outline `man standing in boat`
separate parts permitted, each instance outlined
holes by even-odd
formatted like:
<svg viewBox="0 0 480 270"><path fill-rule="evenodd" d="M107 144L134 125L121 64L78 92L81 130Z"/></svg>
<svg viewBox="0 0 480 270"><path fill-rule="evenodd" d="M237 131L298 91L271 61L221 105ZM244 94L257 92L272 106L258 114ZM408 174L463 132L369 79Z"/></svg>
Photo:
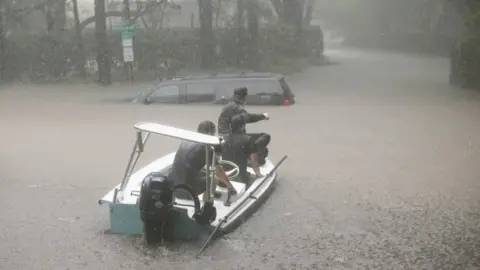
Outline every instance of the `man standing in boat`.
<svg viewBox="0 0 480 270"><path fill-rule="evenodd" d="M174 181L174 185L181 184L188 184L193 190L198 195L206 191L206 181L205 177L202 177L201 170L205 167L206 163L205 145L198 143L186 141L183 141L176 153L169 177ZM215 161L215 179L213 179L213 190L215 190L218 181L220 181L228 188L230 196L238 193L230 182L226 174L222 168L218 163L218 157ZM198 127L197 132L210 135L215 135L216 131L216 128L214 123L210 121L202 121ZM208 146L209 154L209 160L213 159L213 150Z"/></svg>
<svg viewBox="0 0 480 270"><path fill-rule="evenodd" d="M246 111L244 106L248 92L247 88L243 87L234 90L234 94L232 100L223 108L218 120L218 132L227 142L226 150L222 158L229 159L238 164L243 175L247 174L246 167L249 157L253 169L257 177L262 177L259 167L263 164L268 153L267 146L270 141L270 135L266 133L246 133L246 124L269 119L268 114L251 114Z"/></svg>

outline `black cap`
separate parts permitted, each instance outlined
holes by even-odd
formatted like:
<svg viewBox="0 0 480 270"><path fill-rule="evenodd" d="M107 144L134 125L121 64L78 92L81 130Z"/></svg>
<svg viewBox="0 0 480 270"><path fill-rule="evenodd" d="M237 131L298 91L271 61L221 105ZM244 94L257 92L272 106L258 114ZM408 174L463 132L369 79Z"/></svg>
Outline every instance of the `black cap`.
<svg viewBox="0 0 480 270"><path fill-rule="evenodd" d="M235 91L233 91L235 96L239 96L244 97L248 95L248 91L246 87L243 87L239 88L233 90Z"/></svg>

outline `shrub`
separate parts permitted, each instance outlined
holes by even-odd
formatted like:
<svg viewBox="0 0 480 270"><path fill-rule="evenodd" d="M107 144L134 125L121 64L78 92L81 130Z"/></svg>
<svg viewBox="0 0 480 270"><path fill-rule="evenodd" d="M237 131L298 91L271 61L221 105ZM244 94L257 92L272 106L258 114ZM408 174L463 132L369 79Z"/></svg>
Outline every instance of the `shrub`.
<svg viewBox="0 0 480 270"><path fill-rule="evenodd" d="M31 81L50 81L73 76L80 59L73 32L67 31L57 35L40 35L24 37L9 37L7 46L8 60L7 72L13 79L26 78ZM165 73L174 73L178 70L198 67L199 39L198 29L178 28L154 32L140 31L136 32L134 37L135 59L134 67L137 71L151 73L159 76ZM258 46L258 55L261 67L292 64L291 60L281 63L285 57L291 58L295 56L295 44L292 32L287 29L267 28L260 30L260 38ZM236 30L230 29L215 30L216 46L216 63L222 67L237 67L237 49ZM306 47L302 48L306 56L322 57L323 53L323 35L320 28L312 28L305 32ZM120 31L109 31L107 36L113 72L123 70L121 36ZM91 64L96 58L97 44L93 30L86 30L83 34L84 49L87 63ZM96 69L95 65L87 65L90 74L95 73ZM305 66L295 64L296 68Z"/></svg>

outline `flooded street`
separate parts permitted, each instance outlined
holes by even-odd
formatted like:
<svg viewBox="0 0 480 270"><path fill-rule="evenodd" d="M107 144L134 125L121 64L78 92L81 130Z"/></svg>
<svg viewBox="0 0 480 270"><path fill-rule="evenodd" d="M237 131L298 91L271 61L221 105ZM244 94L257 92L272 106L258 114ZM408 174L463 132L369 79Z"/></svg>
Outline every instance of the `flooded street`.
<svg viewBox="0 0 480 270"><path fill-rule="evenodd" d="M200 121L207 119L216 121L221 108L217 106L147 106L103 103L105 97L130 94L124 87L61 86L13 86L0 91L0 201L2 208L0 218L0 269L10 270L17 269L228 269L480 269L480 93L448 87L448 59L387 53L339 49L326 54L339 64L314 68L287 78L298 102L292 107L246 107L252 112L268 112L272 119L248 126L249 131L267 131L272 135L270 157L274 163L287 153L289 157L279 170L278 184L270 199L244 224L225 239L219 239L200 260L193 258L202 242L151 251L143 250L141 239L108 234L108 207L96 204L99 199L120 181L134 140L133 123L140 121L154 121L194 130ZM178 141L163 138L151 143L140 165L177 147Z"/></svg>

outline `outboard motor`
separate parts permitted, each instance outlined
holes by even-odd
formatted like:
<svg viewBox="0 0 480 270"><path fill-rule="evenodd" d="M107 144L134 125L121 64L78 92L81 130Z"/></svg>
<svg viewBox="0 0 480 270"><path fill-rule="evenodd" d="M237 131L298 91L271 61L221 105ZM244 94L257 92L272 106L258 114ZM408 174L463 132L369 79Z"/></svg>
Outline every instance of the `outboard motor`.
<svg viewBox="0 0 480 270"><path fill-rule="evenodd" d="M158 172L152 172L146 176L142 182L138 203L141 219L144 224L144 236L147 244L153 244L162 240L169 241L173 240L173 183L164 175Z"/></svg>
<svg viewBox="0 0 480 270"><path fill-rule="evenodd" d="M174 211L173 207L174 199L173 195L175 190L181 189L190 194L194 201L195 212L192 218L202 225L207 225L214 221L216 217L216 209L211 202L206 202L200 208L200 201L190 186L183 184L173 186L173 182L168 179L168 177L158 172L152 172L146 176L142 182L139 198L137 202L140 210L140 217L144 224L144 237L147 244L155 244L164 241L170 242L174 240Z"/></svg>

